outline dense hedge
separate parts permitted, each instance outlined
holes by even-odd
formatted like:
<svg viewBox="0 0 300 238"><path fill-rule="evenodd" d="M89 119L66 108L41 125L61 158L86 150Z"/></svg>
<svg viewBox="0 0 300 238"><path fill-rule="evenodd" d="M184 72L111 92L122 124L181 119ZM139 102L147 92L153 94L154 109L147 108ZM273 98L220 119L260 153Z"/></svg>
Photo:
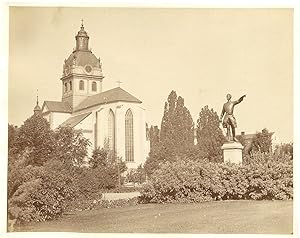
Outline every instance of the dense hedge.
<svg viewBox="0 0 300 238"><path fill-rule="evenodd" d="M287 156L278 157L277 155L258 153L242 165L205 162L182 160L178 160L172 163L168 162L162 165L151 177L148 184L143 187L141 198L144 202L156 202L160 203L175 202L198 202L214 200L239 199L254 199L252 200L273 199L284 200L293 198L293 171L292 160Z"/></svg>

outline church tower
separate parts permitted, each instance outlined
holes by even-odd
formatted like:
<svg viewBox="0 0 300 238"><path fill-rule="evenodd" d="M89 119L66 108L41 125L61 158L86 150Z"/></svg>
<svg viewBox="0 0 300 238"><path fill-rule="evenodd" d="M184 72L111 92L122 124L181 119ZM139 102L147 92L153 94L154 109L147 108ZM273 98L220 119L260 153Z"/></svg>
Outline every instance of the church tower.
<svg viewBox="0 0 300 238"><path fill-rule="evenodd" d="M71 55L64 61L63 70L63 74L61 78L62 84L62 101L69 103L72 109L76 107L81 102L88 97L102 92L102 81L104 77L102 73L101 63L100 58L97 58L91 51L89 47L89 36L85 30L82 21L81 27L79 31L75 37L76 41L76 47L73 51Z"/></svg>

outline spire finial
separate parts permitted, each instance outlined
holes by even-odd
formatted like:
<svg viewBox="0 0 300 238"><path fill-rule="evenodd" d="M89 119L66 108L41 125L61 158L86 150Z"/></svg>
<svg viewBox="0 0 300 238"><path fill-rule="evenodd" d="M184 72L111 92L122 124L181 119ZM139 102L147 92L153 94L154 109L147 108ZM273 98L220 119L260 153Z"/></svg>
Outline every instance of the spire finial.
<svg viewBox="0 0 300 238"><path fill-rule="evenodd" d="M41 109L39 105L37 104L39 104L38 97L38 88L37 90L37 100L35 108L34 106L34 110L33 110L35 115L38 114L40 114L42 110Z"/></svg>
<svg viewBox="0 0 300 238"><path fill-rule="evenodd" d="M84 27L83 23L83 19L81 19L81 29L85 28Z"/></svg>
<svg viewBox="0 0 300 238"><path fill-rule="evenodd" d="M38 99L38 88L37 90L37 106L39 102Z"/></svg>

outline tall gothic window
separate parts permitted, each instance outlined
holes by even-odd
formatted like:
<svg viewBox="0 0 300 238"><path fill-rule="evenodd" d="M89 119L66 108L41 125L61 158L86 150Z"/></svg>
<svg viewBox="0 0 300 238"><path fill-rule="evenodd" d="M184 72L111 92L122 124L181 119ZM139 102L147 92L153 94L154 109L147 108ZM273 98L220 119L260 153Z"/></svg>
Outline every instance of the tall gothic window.
<svg viewBox="0 0 300 238"><path fill-rule="evenodd" d="M110 150L114 151L115 137L115 117L113 111L110 109L108 117L108 145Z"/></svg>
<svg viewBox="0 0 300 238"><path fill-rule="evenodd" d="M64 83L64 92L67 92L68 88L67 87L67 83Z"/></svg>
<svg viewBox="0 0 300 238"><path fill-rule="evenodd" d="M79 90L84 90L84 81L82 80L80 80L79 85Z"/></svg>
<svg viewBox="0 0 300 238"><path fill-rule="evenodd" d="M97 84L98 83L94 82L92 84L92 91L97 91Z"/></svg>
<svg viewBox="0 0 300 238"><path fill-rule="evenodd" d="M72 81L70 81L69 84L69 89L72 90Z"/></svg>
<svg viewBox="0 0 300 238"><path fill-rule="evenodd" d="M133 115L131 110L129 109L128 109L125 115L125 161L129 162L133 162L134 160L134 145L133 126Z"/></svg>

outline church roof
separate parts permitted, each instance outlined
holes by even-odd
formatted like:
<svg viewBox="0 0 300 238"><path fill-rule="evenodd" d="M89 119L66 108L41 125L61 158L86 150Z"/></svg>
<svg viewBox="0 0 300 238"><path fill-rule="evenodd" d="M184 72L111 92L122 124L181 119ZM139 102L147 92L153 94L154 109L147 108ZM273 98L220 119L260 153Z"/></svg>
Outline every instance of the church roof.
<svg viewBox="0 0 300 238"><path fill-rule="evenodd" d="M92 113L90 112L88 113L86 113L75 116L69 118L64 122L59 126L61 127L66 127L64 126L74 127L88 116Z"/></svg>
<svg viewBox="0 0 300 238"><path fill-rule="evenodd" d="M50 101L44 101L44 103L42 108L43 110L46 105L48 109L48 110L52 112L56 112L71 113L72 111L72 109L70 105L66 102Z"/></svg>
<svg viewBox="0 0 300 238"><path fill-rule="evenodd" d="M38 104L34 107L34 111L40 111L41 109L39 105Z"/></svg>
<svg viewBox="0 0 300 238"><path fill-rule="evenodd" d="M90 51L86 51L78 50L74 52L68 57L68 58L65 63L66 63L66 65L72 66L74 58L76 59L75 61L75 65L78 66L83 66L83 67L88 64L89 65L90 65L93 67L99 67L99 59Z"/></svg>
<svg viewBox="0 0 300 238"><path fill-rule="evenodd" d="M125 102L142 103L141 101L127 92L123 89L119 87L106 91L92 96L90 96L80 103L74 110L75 111L79 111L93 106L110 103L121 101Z"/></svg>

